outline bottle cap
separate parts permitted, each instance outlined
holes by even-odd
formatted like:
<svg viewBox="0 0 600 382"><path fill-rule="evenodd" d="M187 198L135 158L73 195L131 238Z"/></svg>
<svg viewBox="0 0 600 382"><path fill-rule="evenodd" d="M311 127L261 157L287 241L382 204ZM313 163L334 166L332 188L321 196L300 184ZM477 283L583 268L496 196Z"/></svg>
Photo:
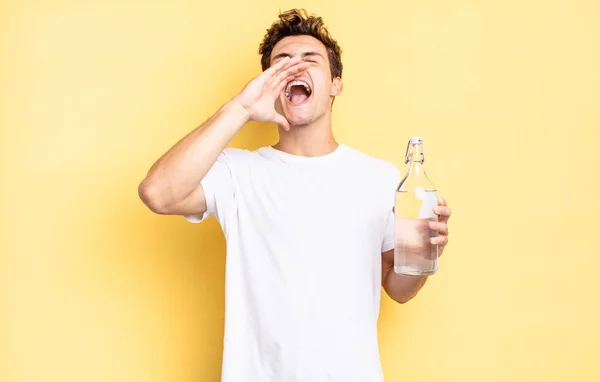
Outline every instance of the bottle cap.
<svg viewBox="0 0 600 382"><path fill-rule="evenodd" d="M410 142L411 144L415 144L422 143L423 141L421 136L411 136L410 138Z"/></svg>

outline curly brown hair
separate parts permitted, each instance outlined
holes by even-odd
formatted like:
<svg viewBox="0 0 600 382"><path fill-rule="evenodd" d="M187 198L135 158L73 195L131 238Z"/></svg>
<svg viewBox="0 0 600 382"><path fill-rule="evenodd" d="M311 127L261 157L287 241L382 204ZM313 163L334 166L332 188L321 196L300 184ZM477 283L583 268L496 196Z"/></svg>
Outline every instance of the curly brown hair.
<svg viewBox="0 0 600 382"><path fill-rule="evenodd" d="M293 9L280 13L279 20L273 23L266 33L262 42L259 47L259 54L262 54L261 63L263 71L270 67L270 57L273 49L277 42L288 36L303 35L308 35L317 39L324 44L327 50L332 78L341 77L343 68L341 60L341 49L337 42L330 34L326 28L322 18L312 15L308 15L306 10L302 9Z"/></svg>

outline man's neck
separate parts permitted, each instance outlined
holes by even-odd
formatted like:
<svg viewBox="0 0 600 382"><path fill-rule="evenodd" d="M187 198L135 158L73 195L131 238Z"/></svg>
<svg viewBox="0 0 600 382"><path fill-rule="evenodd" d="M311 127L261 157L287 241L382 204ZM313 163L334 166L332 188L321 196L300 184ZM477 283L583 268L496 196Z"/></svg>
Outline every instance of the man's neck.
<svg viewBox="0 0 600 382"><path fill-rule="evenodd" d="M276 149L293 155L309 157L314 157L326 155L334 151L339 145L333 136L331 124L331 118L323 118L309 125L299 126L291 126L290 131L286 131L280 128L279 133L280 141L272 147Z"/></svg>

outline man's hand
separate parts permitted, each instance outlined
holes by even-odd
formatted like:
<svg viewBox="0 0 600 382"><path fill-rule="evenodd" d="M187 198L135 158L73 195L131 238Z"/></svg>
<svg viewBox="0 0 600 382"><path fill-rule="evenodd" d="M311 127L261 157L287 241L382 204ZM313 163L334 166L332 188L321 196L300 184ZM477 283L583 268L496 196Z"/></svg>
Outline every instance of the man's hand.
<svg viewBox="0 0 600 382"><path fill-rule="evenodd" d="M451 210L444 199L440 198L438 201L438 206L434 208L434 213L438 214L438 222L433 221L429 222L429 228L438 231L438 236L430 239L431 243L438 245L438 256L442 256L441 255L445 247L448 243L448 221L451 215Z"/></svg>
<svg viewBox="0 0 600 382"><path fill-rule="evenodd" d="M382 253L382 285L389 296L397 302L404 303L412 299L419 291L423 287L429 276L410 276L398 275L393 271L394 263L394 249ZM432 221L428 222L430 229L439 231L437 236L430 239L431 243L438 245L438 256L440 256L448 242L448 221L451 215L451 210L444 199L440 198L438 201L438 206L434 208L434 212L438 217L438 222Z"/></svg>
<svg viewBox="0 0 600 382"><path fill-rule="evenodd" d="M248 113L249 120L260 122L273 122L281 126L287 131L290 129L289 123L285 117L278 113L275 109L275 102L287 84L295 78L299 76L308 68L310 64L302 61L301 57L296 57L292 59L285 57L265 71L249 82L239 94L233 100L239 102Z"/></svg>

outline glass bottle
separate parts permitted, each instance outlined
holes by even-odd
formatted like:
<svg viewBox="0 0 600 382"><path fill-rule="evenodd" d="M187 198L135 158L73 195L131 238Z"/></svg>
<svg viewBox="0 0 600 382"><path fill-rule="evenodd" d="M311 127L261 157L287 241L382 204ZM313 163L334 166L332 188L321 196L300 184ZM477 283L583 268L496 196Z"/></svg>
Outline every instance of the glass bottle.
<svg viewBox="0 0 600 382"><path fill-rule="evenodd" d="M438 204L438 197L436 188L426 175L424 167L425 155L422 137L414 136L409 138L405 159L405 164L409 164L408 171L400 183L396 193L395 208L395 232L394 269L397 274L410 275L431 275L437 272L438 266L438 245L431 243L430 239L437 236L437 230L430 229L429 222L438 220L438 216L434 213L434 209Z"/></svg>

